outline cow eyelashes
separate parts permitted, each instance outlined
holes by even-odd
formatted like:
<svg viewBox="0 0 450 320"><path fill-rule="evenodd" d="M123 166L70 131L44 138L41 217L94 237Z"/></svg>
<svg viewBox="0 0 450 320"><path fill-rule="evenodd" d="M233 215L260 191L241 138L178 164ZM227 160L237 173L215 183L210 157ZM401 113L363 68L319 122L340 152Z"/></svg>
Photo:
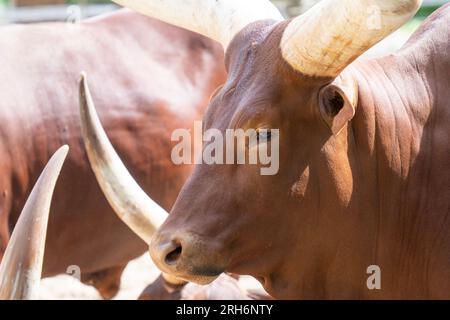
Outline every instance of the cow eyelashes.
<svg viewBox="0 0 450 320"><path fill-rule="evenodd" d="M248 148L251 149L259 145L270 143L273 135L273 132L269 129L260 129L254 130L253 128L252 132L253 131L249 137L248 135L248 145L246 141L246 143Z"/></svg>
<svg viewBox="0 0 450 320"><path fill-rule="evenodd" d="M263 142L270 141L272 137L272 133L270 129L260 129L262 130L257 130L257 142L259 143Z"/></svg>

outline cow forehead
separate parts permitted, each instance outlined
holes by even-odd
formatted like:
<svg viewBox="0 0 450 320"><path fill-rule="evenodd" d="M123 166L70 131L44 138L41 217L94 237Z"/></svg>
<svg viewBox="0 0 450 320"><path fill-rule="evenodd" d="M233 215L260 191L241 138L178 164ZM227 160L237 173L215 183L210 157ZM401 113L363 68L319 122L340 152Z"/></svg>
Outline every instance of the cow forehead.
<svg viewBox="0 0 450 320"><path fill-rule="evenodd" d="M278 102L281 89L275 81L270 82L264 77L264 73L258 73L254 74L251 67L247 66L247 70L242 72L235 78L230 79L218 92L212 99L205 115L204 120L204 124L207 129L212 128L223 129L239 127L246 124L250 125L260 121L278 118Z"/></svg>
<svg viewBox="0 0 450 320"><path fill-rule="evenodd" d="M329 78L307 76L293 69L291 66L283 57L280 45L283 34L290 21L277 22L273 21L259 21L249 25L236 35L227 50L225 58L225 62L228 73L228 78L223 90L226 92L231 90L240 89L251 94L259 90L259 95L263 95L267 90L271 94L270 90L278 92L282 89L288 90L305 88L308 92L313 88L321 87L325 84L329 83L333 80Z"/></svg>
<svg viewBox="0 0 450 320"><path fill-rule="evenodd" d="M227 81L223 86L213 97L204 118L205 129L212 128L225 129L235 122L234 119L244 117L256 121L263 116L268 120L273 120L280 117L279 111L295 110L296 107L304 105L311 101L310 99L325 83L329 83L331 79L315 78L305 76L294 70L284 59L280 48L280 44L283 33L289 22L259 21L249 25L236 35L228 48L225 61L228 73Z"/></svg>
<svg viewBox="0 0 450 320"><path fill-rule="evenodd" d="M236 73L242 73L244 70L249 71L251 70L255 73L260 72L275 71L277 67L285 65L280 46L281 40L285 29L289 23L266 20L252 23L247 26L235 36L227 49L225 56L225 63L230 79L236 78Z"/></svg>

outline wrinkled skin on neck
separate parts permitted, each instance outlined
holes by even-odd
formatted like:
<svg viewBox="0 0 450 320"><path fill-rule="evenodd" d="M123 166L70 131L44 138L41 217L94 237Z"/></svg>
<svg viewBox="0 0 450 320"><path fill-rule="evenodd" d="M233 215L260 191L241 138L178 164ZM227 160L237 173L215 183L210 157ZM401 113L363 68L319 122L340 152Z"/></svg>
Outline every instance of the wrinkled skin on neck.
<svg viewBox="0 0 450 320"><path fill-rule="evenodd" d="M355 118L338 134L334 136L321 117L319 110L319 91L335 79L309 79L291 69L282 59L278 45L286 23L259 22L248 27L237 36L228 49L226 63L229 74L228 80L212 99L204 120L205 129L253 128L266 127L280 129L280 170L276 176L261 176L258 165L197 165L193 174L184 187L167 221L155 239L155 243L169 237L182 244L187 235L192 239L191 246L183 246L182 259L186 259L188 267L178 270L179 275L195 280L196 276L214 276L224 271L255 276L261 281L268 292L276 298L447 298L450 294L450 255L449 210L450 194L449 131L450 109L440 94L450 98L444 89L450 86L450 59L438 56L449 50L450 41L430 37L425 31L433 27L448 35L449 16L447 7L445 16L435 16L416 36L399 54L382 59L353 63L340 77L354 79L359 87ZM382 290L369 291L367 287L367 267L378 264L382 271Z"/></svg>

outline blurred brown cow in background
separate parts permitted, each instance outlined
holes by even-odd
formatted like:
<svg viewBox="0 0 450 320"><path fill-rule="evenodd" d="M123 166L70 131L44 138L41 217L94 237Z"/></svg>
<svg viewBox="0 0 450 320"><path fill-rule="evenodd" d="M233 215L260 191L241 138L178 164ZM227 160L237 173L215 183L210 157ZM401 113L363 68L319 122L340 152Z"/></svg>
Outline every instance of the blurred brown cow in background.
<svg viewBox="0 0 450 320"><path fill-rule="evenodd" d="M144 253L148 247L116 217L104 197L89 166L82 141L79 120L77 86L80 70L87 70L97 85L96 95L100 115L108 133L129 167L144 189L165 209L170 209L191 170L191 166L175 166L171 160L171 132L177 128L190 126L195 119L200 119L213 90L224 81L223 52L219 45L199 35L126 10L85 21L79 24L55 23L4 26L0 28L0 153L0 260L29 192L54 150L62 144L70 144L71 150L58 183L50 217L43 273L44 278L62 273L73 264L80 268L82 281L93 284L106 299L115 296L119 287L121 273L128 262Z"/></svg>

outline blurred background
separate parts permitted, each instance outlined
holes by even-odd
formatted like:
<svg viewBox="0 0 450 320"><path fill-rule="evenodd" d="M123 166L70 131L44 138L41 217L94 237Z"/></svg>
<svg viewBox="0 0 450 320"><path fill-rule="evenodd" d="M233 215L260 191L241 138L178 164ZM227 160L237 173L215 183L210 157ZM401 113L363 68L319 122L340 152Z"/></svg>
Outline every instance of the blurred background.
<svg viewBox="0 0 450 320"><path fill-rule="evenodd" d="M75 23L87 18L116 10L119 8L109 0L0 0L0 25L15 23L29 23L55 21L62 21ZM424 0L423 6L415 18L400 30L369 51L364 57L376 57L394 51L402 46L425 18L438 8L444 4L450 2L450 0ZM303 13L320 0L273 0L286 17L292 17Z"/></svg>
<svg viewBox="0 0 450 320"><path fill-rule="evenodd" d="M46 21L65 21L78 19L82 19L118 9L110 0L0 0L0 24L17 23L28 23ZM298 15L317 3L320 0L274 0L274 2L287 17ZM417 20L423 19L437 8L450 0L424 0L424 4L422 9L418 15Z"/></svg>

